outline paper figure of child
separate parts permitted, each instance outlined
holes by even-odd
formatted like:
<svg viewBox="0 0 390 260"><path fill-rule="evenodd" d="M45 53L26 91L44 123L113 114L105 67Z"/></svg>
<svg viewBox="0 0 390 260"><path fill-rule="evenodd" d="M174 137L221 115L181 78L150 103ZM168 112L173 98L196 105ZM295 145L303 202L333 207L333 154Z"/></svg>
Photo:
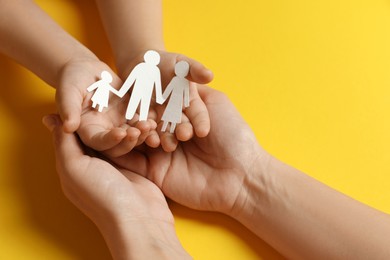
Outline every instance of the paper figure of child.
<svg viewBox="0 0 390 260"><path fill-rule="evenodd" d="M150 104L153 90L155 85L156 101L157 103L162 104L164 100L162 96L161 81L160 69L156 66L160 63L160 55L156 51L150 50L145 53L144 58L144 62L140 63L133 69L128 77L119 91L119 96L122 97L128 92L134 83L134 86L129 102L126 113L126 119L131 120L133 117L139 105L140 105L139 117L139 121L146 121L147 119Z"/></svg>
<svg viewBox="0 0 390 260"><path fill-rule="evenodd" d="M189 64L185 61L181 61L175 64L175 76L168 85L163 94L164 101L171 94L168 104L164 112L162 117L163 125L161 131L165 132L167 127L168 123L170 123L170 133L173 133L175 129L177 123L181 123L182 112L183 108L183 99L184 101L184 106L189 108L189 81L185 78L189 72Z"/></svg>
<svg viewBox="0 0 390 260"><path fill-rule="evenodd" d="M117 95L119 95L119 94L118 90L117 90L110 85L113 79L111 75L108 71L102 71L101 76L101 80L98 81L94 83L87 88L87 91L90 92L96 89L96 90L91 99L93 103L92 106L94 109L98 104L98 112L102 112L105 107L108 107L108 104L110 91Z"/></svg>

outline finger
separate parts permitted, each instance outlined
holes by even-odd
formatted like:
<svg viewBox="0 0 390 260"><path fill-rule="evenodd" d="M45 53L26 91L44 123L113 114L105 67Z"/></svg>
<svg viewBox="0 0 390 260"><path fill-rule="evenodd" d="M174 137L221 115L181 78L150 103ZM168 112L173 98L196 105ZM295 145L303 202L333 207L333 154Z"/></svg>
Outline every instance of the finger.
<svg viewBox="0 0 390 260"><path fill-rule="evenodd" d="M119 127L114 128L109 130L104 129L97 125L89 125L88 127L80 129L78 132L81 139L85 144L94 149L100 151L104 151L112 148L120 143L127 135L127 130L123 128Z"/></svg>
<svg viewBox="0 0 390 260"><path fill-rule="evenodd" d="M136 145L138 141L138 139L140 135L140 131L136 128L125 125L124 127L126 130L127 135L120 143L109 149L105 151L104 150L104 154L112 158L113 157L118 157L126 154L132 150Z"/></svg>
<svg viewBox="0 0 390 260"><path fill-rule="evenodd" d="M156 130L152 130L149 134L145 140L145 142L149 147L156 148L160 145L161 141L159 136Z"/></svg>
<svg viewBox="0 0 390 260"><path fill-rule="evenodd" d="M197 88L196 84L190 83L190 93L191 99L190 106L186 108L184 112L190 121L195 131L195 134L199 137L203 137L207 136L210 131L210 119L208 111L206 105L200 97Z"/></svg>
<svg viewBox="0 0 390 260"><path fill-rule="evenodd" d="M146 121L150 124L150 128L148 132L144 132L146 133L141 137L139 138L139 142L137 145L137 146L144 142L150 147L155 148L159 146L160 144L160 139L156 130L157 126L157 123L156 123L158 115L157 111L155 109L151 109L149 112L148 117L149 119Z"/></svg>
<svg viewBox="0 0 390 260"><path fill-rule="evenodd" d="M181 60L183 60L188 62L190 66L190 71L188 76L187 77L189 80L200 84L205 84L210 83L213 79L214 76L212 71L207 68L201 63L193 59L187 57L183 55L178 55L177 60L177 62Z"/></svg>
<svg viewBox="0 0 390 260"><path fill-rule="evenodd" d="M160 130L160 135L161 145L164 151L167 152L172 152L176 150L178 144L178 140L176 138L174 134L167 132L161 132Z"/></svg>
<svg viewBox="0 0 390 260"><path fill-rule="evenodd" d="M175 133L176 134L176 138L180 141L187 141L191 139L193 137L194 133L194 129L191 123L188 118L184 115L182 117L181 123L177 125Z"/></svg>
<svg viewBox="0 0 390 260"><path fill-rule="evenodd" d="M135 145L139 145L143 143L153 130L157 127L157 123L153 120L151 119L146 120L148 121L140 121L136 124L136 128L138 128L141 134L139 135L137 144Z"/></svg>
<svg viewBox="0 0 390 260"><path fill-rule="evenodd" d="M209 99L209 96L213 94L214 93L219 93L220 91L214 89L206 85L200 84L196 84L197 95L207 104ZM191 85L190 86L191 88Z"/></svg>
<svg viewBox="0 0 390 260"><path fill-rule="evenodd" d="M81 94L76 88L72 88L62 89L62 88L57 90L56 94L56 98L58 105L58 110L63 122L63 127L66 132L71 133L76 131L79 127L80 123L80 119L83 99Z"/></svg>
<svg viewBox="0 0 390 260"><path fill-rule="evenodd" d="M60 118L56 115L49 115L44 117L42 121L46 127L50 130L53 135L53 140L55 148L56 158L57 162L64 166L68 167L77 159L84 155L83 150L79 142L74 134L64 132Z"/></svg>

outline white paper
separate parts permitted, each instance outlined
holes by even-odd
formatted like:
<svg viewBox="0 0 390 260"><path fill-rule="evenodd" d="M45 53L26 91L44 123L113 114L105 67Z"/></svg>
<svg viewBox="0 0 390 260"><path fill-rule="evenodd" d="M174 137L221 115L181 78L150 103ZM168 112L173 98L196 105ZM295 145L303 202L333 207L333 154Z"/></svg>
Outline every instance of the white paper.
<svg viewBox="0 0 390 260"><path fill-rule="evenodd" d="M183 100L184 102L184 106L187 107L189 106L189 81L185 78L189 72L189 64L185 61L181 61L175 64L175 76L168 85L163 94L164 101L170 96L169 101L164 112L162 117L163 125L161 131L165 132L169 122L170 124L170 133L174 132L177 123L181 123L182 112L183 108Z"/></svg>
<svg viewBox="0 0 390 260"><path fill-rule="evenodd" d="M126 113L126 119L131 120L133 117L139 105L140 106L139 115L139 121L143 121L147 120L148 113L150 104L154 86L155 88L156 98L156 102L160 104L163 103L162 91L161 86L161 77L159 68L157 66L160 61L160 55L156 51L150 50L145 53L144 58L144 62L138 64L131 72L128 77L119 91L119 96L122 97L127 93L134 84L132 93L129 102Z"/></svg>

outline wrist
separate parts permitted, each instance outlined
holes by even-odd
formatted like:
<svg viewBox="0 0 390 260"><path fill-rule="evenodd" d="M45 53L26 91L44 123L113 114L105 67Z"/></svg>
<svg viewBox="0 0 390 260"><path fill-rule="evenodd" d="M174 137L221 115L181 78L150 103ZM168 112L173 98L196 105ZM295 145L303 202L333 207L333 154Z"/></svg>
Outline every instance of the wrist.
<svg viewBox="0 0 390 260"><path fill-rule="evenodd" d="M96 65L96 64L100 64L103 65L104 63L99 60L93 53L86 53L78 54L76 53L64 61L58 69L57 74L55 80L54 87L57 89L60 85L61 87L61 82L63 79L63 74L70 68L76 66L82 66L83 68L92 70Z"/></svg>
<svg viewBox="0 0 390 260"><path fill-rule="evenodd" d="M179 240L176 234L173 222L170 222L148 218L148 219L143 218L119 219L116 216L111 223L105 219L100 229L109 247L114 259L191 259L191 258L181 245Z"/></svg>
<svg viewBox="0 0 390 260"><path fill-rule="evenodd" d="M275 159L269 154L263 150L258 153L257 157L249 168L242 183L242 186L233 209L229 215L234 218L240 222L244 222L244 220L250 218L250 216L254 215L254 212L259 210L259 207L266 207L269 200L270 195L269 193L272 189L273 182L272 178L272 174L270 172L270 168L273 168L269 165L276 163Z"/></svg>

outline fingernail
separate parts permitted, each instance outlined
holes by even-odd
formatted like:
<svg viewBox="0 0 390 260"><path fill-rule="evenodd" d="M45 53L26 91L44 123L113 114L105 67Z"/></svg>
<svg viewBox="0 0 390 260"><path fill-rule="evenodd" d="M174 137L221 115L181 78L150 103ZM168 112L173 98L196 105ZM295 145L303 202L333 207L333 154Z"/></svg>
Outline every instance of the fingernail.
<svg viewBox="0 0 390 260"><path fill-rule="evenodd" d="M42 122L51 133L58 124L58 121L56 117L53 115L48 115L43 117Z"/></svg>

